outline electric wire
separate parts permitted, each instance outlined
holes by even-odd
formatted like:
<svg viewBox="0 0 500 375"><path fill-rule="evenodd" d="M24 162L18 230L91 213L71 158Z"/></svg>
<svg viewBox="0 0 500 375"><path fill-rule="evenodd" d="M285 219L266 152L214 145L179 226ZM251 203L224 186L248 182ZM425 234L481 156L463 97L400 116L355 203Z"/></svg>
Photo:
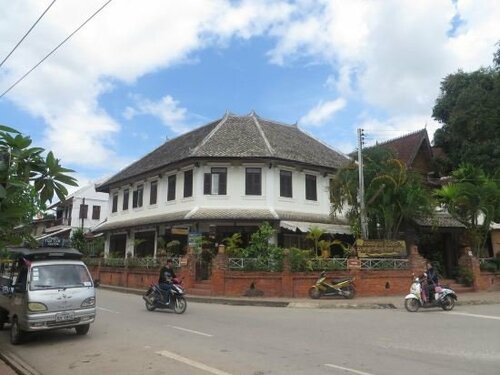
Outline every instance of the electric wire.
<svg viewBox="0 0 500 375"><path fill-rule="evenodd" d="M4 96L9 92L23 80L49 57L67 41L82 28L101 11L113 0L109 0L95 12L84 22L67 37L35 65L29 70L6 90L0 95L0 99Z"/></svg>
<svg viewBox="0 0 500 375"><path fill-rule="evenodd" d="M9 53L3 60L4 61L0 62L0 68L12 54L24 40L37 24L43 17L56 1L57 0L53 0L45 10L39 17L36 21L24 35Z"/></svg>

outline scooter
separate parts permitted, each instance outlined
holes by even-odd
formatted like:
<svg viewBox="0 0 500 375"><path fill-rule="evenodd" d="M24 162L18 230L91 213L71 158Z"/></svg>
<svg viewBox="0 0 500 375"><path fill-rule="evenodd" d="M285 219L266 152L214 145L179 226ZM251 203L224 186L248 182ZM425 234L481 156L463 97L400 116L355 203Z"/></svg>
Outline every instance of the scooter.
<svg viewBox="0 0 500 375"><path fill-rule="evenodd" d="M326 273L324 270L320 275L314 286L309 289L309 294L310 298L314 299L318 299L323 296L341 296L347 299L352 299L355 295L355 289L353 284L354 278L345 278L336 280L334 279L330 284L326 279Z"/></svg>
<svg viewBox="0 0 500 375"><path fill-rule="evenodd" d="M405 300L405 307L408 312L417 312L421 308L441 307L445 311L449 311L453 309L457 300L457 295L452 289L446 286L435 286L434 297L433 299L429 301L430 297L426 299L423 294L422 282L425 278L425 274L422 278L415 277L410 289L410 294L406 295Z"/></svg>
<svg viewBox="0 0 500 375"><path fill-rule="evenodd" d="M182 286L182 281L173 278L168 300L165 292L166 291L162 291L158 284L152 284L146 293L143 297L147 311L153 311L156 309L169 309L174 311L175 313L180 314L184 313L187 307L187 303L184 295L186 295Z"/></svg>

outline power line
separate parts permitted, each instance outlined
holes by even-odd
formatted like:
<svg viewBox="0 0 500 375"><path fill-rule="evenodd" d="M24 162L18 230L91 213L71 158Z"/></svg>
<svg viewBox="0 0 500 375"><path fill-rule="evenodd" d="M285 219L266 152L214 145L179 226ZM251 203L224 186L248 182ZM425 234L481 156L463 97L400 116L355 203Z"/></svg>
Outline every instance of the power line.
<svg viewBox="0 0 500 375"><path fill-rule="evenodd" d="M113 0L109 0L95 12L84 22L76 29L66 38L43 58L34 66L20 78L15 82L5 91L0 95L0 99L4 96L16 86L34 70L46 60L50 56L83 27L102 10Z"/></svg>
<svg viewBox="0 0 500 375"><path fill-rule="evenodd" d="M20 40L9 53L0 64L0 68L12 54L23 41L33 29L41 19L47 12L52 6L55 2L57 0L53 0L50 4L45 10L39 17L36 21L25 34Z"/></svg>

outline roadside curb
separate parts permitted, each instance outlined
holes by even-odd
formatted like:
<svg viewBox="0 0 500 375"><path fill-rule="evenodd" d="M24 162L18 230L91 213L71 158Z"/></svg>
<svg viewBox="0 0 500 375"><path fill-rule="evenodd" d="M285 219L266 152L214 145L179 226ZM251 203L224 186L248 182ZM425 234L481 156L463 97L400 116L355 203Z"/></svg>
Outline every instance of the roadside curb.
<svg viewBox="0 0 500 375"><path fill-rule="evenodd" d="M342 309L398 309L393 303L369 303L365 302L353 303L348 303L332 301L325 301L321 302L317 301L284 301L274 300L254 299L256 300L248 299L229 298L207 297L190 295L186 295L186 300L193 302L214 304L218 304L238 306L253 306L276 307L303 308L331 309L335 308ZM130 294L143 295L145 290L107 285L100 285L99 288Z"/></svg>
<svg viewBox="0 0 500 375"><path fill-rule="evenodd" d="M41 373L34 369L29 364L25 362L20 358L11 352L5 351L0 352L0 357L7 365L11 367L16 374L23 375L41 375Z"/></svg>

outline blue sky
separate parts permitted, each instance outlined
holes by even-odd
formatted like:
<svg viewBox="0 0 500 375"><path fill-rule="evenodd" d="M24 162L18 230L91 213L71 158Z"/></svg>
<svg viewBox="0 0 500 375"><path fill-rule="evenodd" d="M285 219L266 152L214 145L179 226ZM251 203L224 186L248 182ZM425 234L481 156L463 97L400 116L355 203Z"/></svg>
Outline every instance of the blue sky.
<svg viewBox="0 0 500 375"><path fill-rule="evenodd" d="M12 90L0 99L0 123L14 127L31 136L36 144L53 150L65 166L74 169L81 185L111 175L171 138L223 116L226 110L238 114L247 114L253 110L263 117L291 124L297 123L303 130L347 154L355 148L357 127L364 127L369 143L399 136L427 127L430 137L439 125L431 117L433 104L438 94L441 79L458 69L473 70L490 64L496 43L500 38L500 2L493 0L464 1L430 0L413 1L321 0L162 1L114 0L62 47ZM5 90L104 4L105 0L57 0L32 32L0 69L0 92ZM49 4L51 0L0 0L0 59L4 58Z"/></svg>

